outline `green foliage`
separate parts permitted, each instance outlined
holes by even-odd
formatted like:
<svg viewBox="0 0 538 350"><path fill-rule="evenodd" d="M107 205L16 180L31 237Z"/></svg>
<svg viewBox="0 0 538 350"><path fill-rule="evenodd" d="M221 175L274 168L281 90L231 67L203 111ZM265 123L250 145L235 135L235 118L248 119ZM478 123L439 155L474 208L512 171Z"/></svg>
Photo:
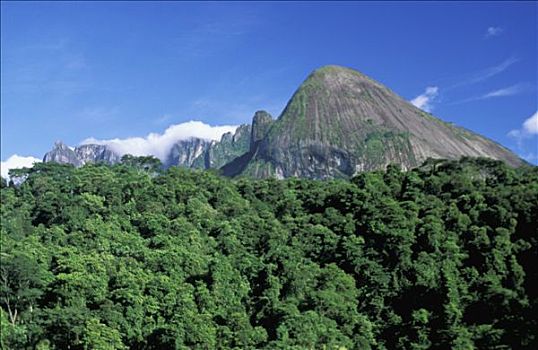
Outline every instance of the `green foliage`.
<svg viewBox="0 0 538 350"><path fill-rule="evenodd" d="M121 157L121 163L133 168L140 170L149 171L158 171L162 166L161 162L158 158L151 156L144 156L136 157L128 154Z"/></svg>
<svg viewBox="0 0 538 350"><path fill-rule="evenodd" d="M5 349L417 349L531 349L537 347L538 281L538 168L511 169L499 162L483 159L455 161L430 160L419 168L406 172L391 164L386 171L363 173L350 180L317 181L296 179L282 180L225 179L211 172L174 168L163 171L155 158L128 158L116 166L88 165L78 168L49 163L16 172L22 183L1 183L0 348Z"/></svg>

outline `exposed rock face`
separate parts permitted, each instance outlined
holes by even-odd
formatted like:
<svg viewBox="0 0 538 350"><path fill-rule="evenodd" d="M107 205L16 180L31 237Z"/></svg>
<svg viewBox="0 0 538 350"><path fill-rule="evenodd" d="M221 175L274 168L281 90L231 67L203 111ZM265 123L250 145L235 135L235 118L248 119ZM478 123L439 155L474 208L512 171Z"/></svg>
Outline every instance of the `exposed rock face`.
<svg viewBox="0 0 538 350"><path fill-rule="evenodd" d="M184 167L205 169L212 168L218 168L249 151L251 135L251 127L248 123L238 127L235 133L226 133L222 136L220 141L211 141L198 138L192 138L176 142L172 147L166 160L163 165L166 167L171 166L180 166ZM113 164L121 162L121 156L113 151L106 145L89 144L71 148L59 141L55 143L54 148L45 155L43 161L70 164L78 167L88 163L104 162L109 164Z"/></svg>
<svg viewBox="0 0 538 350"><path fill-rule="evenodd" d="M110 164L115 164L121 162L121 156L113 151L105 145L88 144L86 145L82 145L75 148L75 153L77 157L83 164L90 163L102 162Z"/></svg>
<svg viewBox="0 0 538 350"><path fill-rule="evenodd" d="M259 144L267 135L274 120L270 114L264 111L258 111L254 114L251 130L249 148L241 156L237 157L225 164L220 169L222 174L226 176L235 176L241 174L252 160L257 151ZM271 174L268 174L269 177Z"/></svg>
<svg viewBox="0 0 538 350"><path fill-rule="evenodd" d="M225 133L218 142L195 138L178 141L172 148L164 165L206 169L211 168L220 169L223 174L229 176L243 175L255 177L302 177L319 179L352 176L358 172L384 168L390 163L395 163L406 169L418 166L429 158L457 159L463 156L486 157L501 160L512 166L520 166L525 162L502 146L486 138L460 127L444 122L417 108L378 82L352 69L336 66L325 66L311 73L295 93L278 119L274 121L269 113L262 111L255 112L251 126L247 124L241 126L233 133ZM44 157L44 161L54 161L78 166L91 162L101 161L109 163L120 162L120 157L105 146L95 145L86 145L71 149L60 142Z"/></svg>
<svg viewBox="0 0 538 350"><path fill-rule="evenodd" d="M43 162L55 162L65 164L71 164L75 166L81 166L83 163L78 157L75 151L60 141L56 141L52 150L45 154L44 159L43 157Z"/></svg>
<svg viewBox="0 0 538 350"><path fill-rule="evenodd" d="M193 138L179 141L173 146L166 165L171 166L181 166L185 167L206 169L213 168L219 168L232 160L248 151L250 142L251 125L245 124L238 127L234 134L230 132L223 134L220 141L209 141L197 138Z"/></svg>
<svg viewBox="0 0 538 350"><path fill-rule="evenodd" d="M273 122L273 118L268 112L264 111L257 111L253 117L252 126L251 140L250 145L250 150L252 151L256 148L258 144L267 134Z"/></svg>
<svg viewBox="0 0 538 350"><path fill-rule="evenodd" d="M219 168L245 153L248 152L251 139L251 126L247 124L243 124L236 130L234 134L230 133L225 133L221 138L220 142L216 142L211 145L208 151L207 158L207 168Z"/></svg>
<svg viewBox="0 0 538 350"><path fill-rule="evenodd" d="M418 166L429 157L455 159L464 156L480 156L503 160L514 167L523 164L522 160L508 150L496 143L477 134L444 122L415 107L381 84L354 70L337 66L326 66L313 72L297 90L281 115L271 126L248 162L242 164L243 169L234 169L233 173L261 177L273 176L280 177L335 178L352 176L357 172L383 168L390 163L400 164L404 169Z"/></svg>
<svg viewBox="0 0 538 350"><path fill-rule="evenodd" d="M54 162L66 164L71 164L77 167L89 163L93 163L102 162L110 164L120 163L121 157L110 149L105 145L89 144L76 147L72 149L60 141L57 141L52 150L45 154L43 161L46 162Z"/></svg>
<svg viewBox="0 0 538 350"><path fill-rule="evenodd" d="M190 138L192 139L178 141L172 148L166 165L171 166L177 166L197 168L205 168L205 163L204 158L210 145L210 141L197 138Z"/></svg>

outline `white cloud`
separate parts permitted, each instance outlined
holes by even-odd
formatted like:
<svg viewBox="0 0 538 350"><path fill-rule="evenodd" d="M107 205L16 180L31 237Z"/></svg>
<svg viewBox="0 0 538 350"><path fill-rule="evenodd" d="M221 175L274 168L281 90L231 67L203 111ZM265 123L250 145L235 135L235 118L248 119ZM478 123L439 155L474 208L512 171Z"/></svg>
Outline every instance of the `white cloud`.
<svg viewBox="0 0 538 350"><path fill-rule="evenodd" d="M523 153L522 158L531 163L535 163L535 165L538 161L538 154L536 153L532 153L532 152L530 153L524 154Z"/></svg>
<svg viewBox="0 0 538 350"><path fill-rule="evenodd" d="M517 84L512 86L492 91L483 95L478 98L481 99L486 99L496 97L512 96L522 92L523 88L522 84Z"/></svg>
<svg viewBox="0 0 538 350"><path fill-rule="evenodd" d="M530 139L535 135L538 135L538 110L534 114L525 120L520 128L509 131L507 135L516 141L517 146L520 150L524 150L528 145L525 140ZM535 141L537 140L530 140L533 141L531 146L533 149L529 152L533 154L538 153L538 145Z"/></svg>
<svg viewBox="0 0 538 350"><path fill-rule="evenodd" d="M427 112L430 112L433 108L432 104L435 99L438 95L438 87L434 86L431 86L426 88L424 93L416 97L410 101L413 105Z"/></svg>
<svg viewBox="0 0 538 350"><path fill-rule="evenodd" d="M517 138L516 139L521 137L521 133L522 134L520 130L516 129L509 131L507 135L508 136L513 138Z"/></svg>
<svg viewBox="0 0 538 350"><path fill-rule="evenodd" d="M449 78L451 80L459 80L459 81L450 85L442 87L444 93L455 89L480 83L485 81L505 71L511 66L519 61L518 57L513 56L508 58L496 65L464 76ZM477 96L449 103L450 105L463 103L478 100L496 97L513 95L527 90L527 86L524 84L518 84L510 87L490 92L480 96ZM436 86L432 86L427 88L425 92L412 100L410 102L417 107L429 112L433 109L432 103L438 95L439 88Z"/></svg>
<svg viewBox="0 0 538 350"><path fill-rule="evenodd" d="M97 106L92 107L86 107L76 114L77 119L82 119L89 122L104 122L109 121L114 118L118 116L120 110L117 106L107 107Z"/></svg>
<svg viewBox="0 0 538 350"><path fill-rule="evenodd" d="M512 56L495 66L493 66L477 72L471 75L466 77L461 81L443 89L444 91L465 86L476 84L482 82L491 78L503 72L511 66L519 61L519 59L513 56Z"/></svg>
<svg viewBox="0 0 538 350"><path fill-rule="evenodd" d="M37 158L31 156L25 157L14 154L5 161L1 163L1 176L7 179L9 170L12 169L27 167L32 167L34 163L42 162Z"/></svg>
<svg viewBox="0 0 538 350"><path fill-rule="evenodd" d="M501 27L488 27L486 31L485 37L487 38L497 36L503 33L504 29Z"/></svg>
<svg viewBox="0 0 538 350"><path fill-rule="evenodd" d="M518 94L527 92L533 89L531 85L524 83L520 83L508 87L495 90L489 92L481 95L461 100L450 103L450 105L459 104L475 101L501 97L513 96Z"/></svg>
<svg viewBox="0 0 538 350"><path fill-rule="evenodd" d="M490 67L484 70L479 72L475 75L466 81L460 84L462 85L468 85L477 83L488 79L501 73L507 69L511 66L519 61L519 59L512 56L507 59L496 66Z"/></svg>
<svg viewBox="0 0 538 350"><path fill-rule="evenodd" d="M151 133L144 137L134 137L123 139L118 139L100 140L93 138L84 139L80 144L98 144L107 145L115 152L121 155L128 154L136 156L152 155L164 161L168 155L173 145L180 140L184 140L195 137L207 140L219 140L224 133L229 132L234 132L238 126L229 125L217 126L212 126L199 121L190 121L184 123L173 125L167 128L162 134L156 133Z"/></svg>
<svg viewBox="0 0 538 350"><path fill-rule="evenodd" d="M523 130L528 133L531 134L538 134L538 111L537 111L530 117L524 121L523 126Z"/></svg>

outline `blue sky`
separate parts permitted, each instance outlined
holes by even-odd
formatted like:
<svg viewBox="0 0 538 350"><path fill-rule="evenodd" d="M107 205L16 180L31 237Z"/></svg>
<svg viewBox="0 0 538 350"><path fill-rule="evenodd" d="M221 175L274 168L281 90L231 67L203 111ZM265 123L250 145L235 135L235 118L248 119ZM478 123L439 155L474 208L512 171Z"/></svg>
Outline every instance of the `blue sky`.
<svg viewBox="0 0 538 350"><path fill-rule="evenodd" d="M537 162L537 137L532 123L523 123L537 112L537 2L461 2L415 3L379 2L372 3L332 2L189 3L177 2L1 2L1 159L5 160L12 155L42 157L57 139L73 146L90 137L100 139L142 137L151 132L162 133L170 125L196 120L213 125L235 125L249 122L255 110L266 109L276 117L299 85L313 69L328 64L344 65L358 70L385 84L401 96L418 104L444 120L456 123L493 139L533 162Z"/></svg>

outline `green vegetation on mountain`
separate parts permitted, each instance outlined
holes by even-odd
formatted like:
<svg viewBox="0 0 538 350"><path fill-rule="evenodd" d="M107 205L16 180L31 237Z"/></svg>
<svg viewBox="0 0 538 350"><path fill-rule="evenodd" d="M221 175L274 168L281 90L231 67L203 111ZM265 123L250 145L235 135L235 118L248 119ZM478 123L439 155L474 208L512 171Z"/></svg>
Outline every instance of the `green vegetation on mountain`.
<svg viewBox="0 0 538 350"><path fill-rule="evenodd" d="M224 134L219 142L212 144L208 149L206 157L208 159L206 167L218 169L231 161L249 151L251 140L251 126L247 124L243 124L237 128L234 134L230 133Z"/></svg>
<svg viewBox="0 0 538 350"><path fill-rule="evenodd" d="M179 140L172 146L164 167L177 166L199 169L219 169L224 176L247 176L257 178L277 177L282 178L296 177L317 179L349 178L363 171L382 170L389 164L398 164L404 169L410 169L418 166L428 158L443 159L458 159L465 156L474 157L485 157L503 161L515 167L525 164L517 155L493 141L463 128L437 118L417 108L380 83L353 69L333 65L319 68L310 74L293 95L280 116L275 120L266 111L256 111L251 124L241 125L234 134L226 132L218 142L194 138ZM57 144L53 150L45 155L44 161L68 163L78 166L93 162L116 163L121 158L105 146L87 145L72 150L63 144Z"/></svg>
<svg viewBox="0 0 538 350"><path fill-rule="evenodd" d="M463 156L484 157L502 160L515 167L524 163L519 157L500 145L479 135L445 122L417 108L380 83L355 70L338 66L326 66L312 72L296 91L277 120L272 123L266 137L260 141L256 151L249 162L257 164L271 164L273 172L268 175L266 167L244 165L243 170L227 171L226 174L244 173L255 177L265 177L275 175L282 177L303 177L316 179L350 177L358 172L383 169L390 163L400 164L405 170L416 167L429 158L458 159ZM259 168L259 172L251 171Z"/></svg>
<svg viewBox="0 0 538 350"><path fill-rule="evenodd" d="M252 120L252 128L250 148L249 151L254 152L260 141L262 141L269 131L274 120L272 116L267 111L260 110L255 113Z"/></svg>
<svg viewBox="0 0 538 350"><path fill-rule="evenodd" d="M17 186L2 181L0 297L1 349L483 349L533 349L537 348L538 279L538 167L510 168L495 160L467 159L460 161L429 161L415 170L404 172L392 165L384 171L365 172L349 180L318 181L302 179L276 180L228 179L211 172L172 167L163 172L155 159L126 157L123 164L109 166L90 164L79 168L52 163L37 164L31 169L12 171L13 179L24 182Z"/></svg>

